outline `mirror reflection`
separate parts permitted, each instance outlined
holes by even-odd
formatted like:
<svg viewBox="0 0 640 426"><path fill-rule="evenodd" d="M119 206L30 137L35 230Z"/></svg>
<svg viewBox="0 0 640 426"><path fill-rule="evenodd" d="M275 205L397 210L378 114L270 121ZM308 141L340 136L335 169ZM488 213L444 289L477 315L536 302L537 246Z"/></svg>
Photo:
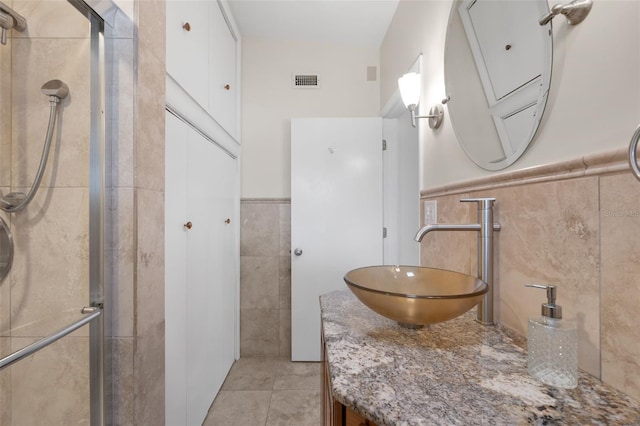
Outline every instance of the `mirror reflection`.
<svg viewBox="0 0 640 426"><path fill-rule="evenodd" d="M456 0L452 5L446 38L445 55L445 81L447 96L451 97L447 104L456 136L463 149L472 161L487 170L498 170L509 166L523 154L533 139L539 126L548 96L551 75L552 53L551 23L541 26L537 20L549 11L546 0L525 0L510 2L495 0Z"/></svg>

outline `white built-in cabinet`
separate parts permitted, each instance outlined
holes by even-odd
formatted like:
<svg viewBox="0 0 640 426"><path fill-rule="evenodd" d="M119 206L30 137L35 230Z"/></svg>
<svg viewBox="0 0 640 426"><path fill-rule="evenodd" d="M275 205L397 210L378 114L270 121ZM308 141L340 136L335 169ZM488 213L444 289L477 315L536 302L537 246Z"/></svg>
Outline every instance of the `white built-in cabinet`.
<svg viewBox="0 0 640 426"><path fill-rule="evenodd" d="M213 0L188 1L170 0L166 2L167 18L167 47L165 163L165 417L167 425L201 425L231 366L239 354L239 173L240 149L238 107L239 103L239 40L234 22L223 3Z"/></svg>
<svg viewBox="0 0 640 426"><path fill-rule="evenodd" d="M237 138L238 93L237 74L237 50L238 38L230 23L229 15L219 2L214 0L204 1L173 1L166 2L167 27L166 32L167 40L166 49L167 73L205 110L233 137Z"/></svg>
<svg viewBox="0 0 640 426"><path fill-rule="evenodd" d="M238 161L171 113L166 112L166 135L165 236L166 240L165 293L166 385L167 425L201 425L235 358L236 287L237 275L237 197Z"/></svg>

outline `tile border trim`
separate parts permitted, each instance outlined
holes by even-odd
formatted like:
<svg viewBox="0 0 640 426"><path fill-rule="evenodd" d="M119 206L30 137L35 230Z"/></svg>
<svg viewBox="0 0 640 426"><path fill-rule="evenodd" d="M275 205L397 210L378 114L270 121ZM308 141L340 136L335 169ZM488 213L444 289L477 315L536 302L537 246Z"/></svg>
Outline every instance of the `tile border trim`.
<svg viewBox="0 0 640 426"><path fill-rule="evenodd" d="M424 190L420 191L420 198L427 198L500 188L585 177L625 172L629 170L627 159L628 152L626 148L619 148L609 151L586 155L569 160L532 167L510 172L504 172Z"/></svg>

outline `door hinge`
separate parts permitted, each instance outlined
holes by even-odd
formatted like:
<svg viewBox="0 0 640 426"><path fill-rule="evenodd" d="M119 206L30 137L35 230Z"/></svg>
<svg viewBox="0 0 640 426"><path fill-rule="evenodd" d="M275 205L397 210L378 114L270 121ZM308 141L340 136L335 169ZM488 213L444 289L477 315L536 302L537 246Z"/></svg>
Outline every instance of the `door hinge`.
<svg viewBox="0 0 640 426"><path fill-rule="evenodd" d="M387 141L383 139L382 142L382 150L385 151L387 150Z"/></svg>
<svg viewBox="0 0 640 426"><path fill-rule="evenodd" d="M383 238L387 238L387 228L385 227L383 227Z"/></svg>

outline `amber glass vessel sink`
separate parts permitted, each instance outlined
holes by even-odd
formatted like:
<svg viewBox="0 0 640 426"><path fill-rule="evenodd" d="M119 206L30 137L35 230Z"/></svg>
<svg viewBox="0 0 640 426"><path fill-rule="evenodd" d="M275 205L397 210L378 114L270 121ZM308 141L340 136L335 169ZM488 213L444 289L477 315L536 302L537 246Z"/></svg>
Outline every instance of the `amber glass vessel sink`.
<svg viewBox="0 0 640 426"><path fill-rule="evenodd" d="M488 285L477 277L452 271L425 267L405 266L371 266L352 270L345 275L344 279L351 291L370 309L409 328L418 328L424 325L446 321L465 313L476 305L488 290Z"/></svg>

